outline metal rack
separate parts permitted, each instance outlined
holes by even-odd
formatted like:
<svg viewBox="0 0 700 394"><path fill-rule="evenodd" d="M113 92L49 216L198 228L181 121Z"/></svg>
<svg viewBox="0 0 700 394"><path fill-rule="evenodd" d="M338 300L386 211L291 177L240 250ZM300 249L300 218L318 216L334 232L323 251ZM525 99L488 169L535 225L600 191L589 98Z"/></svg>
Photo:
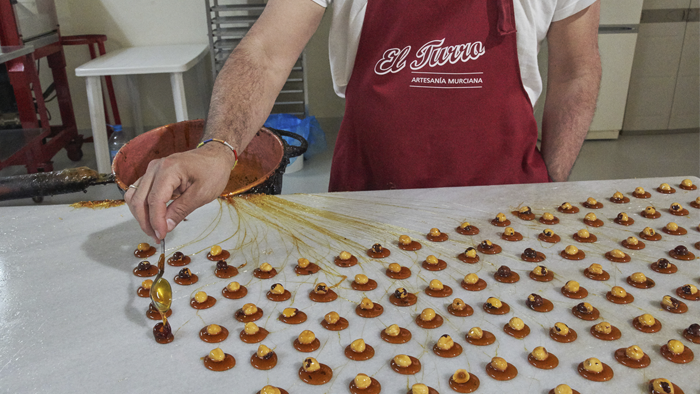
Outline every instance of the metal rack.
<svg viewBox="0 0 700 394"><path fill-rule="evenodd" d="M209 34L209 43L213 77L215 79L228 57L258 18L266 6L266 0L205 0L207 9L207 15ZM305 50L295 64L273 107L272 113L287 113L302 116L308 116L308 93L305 58Z"/></svg>

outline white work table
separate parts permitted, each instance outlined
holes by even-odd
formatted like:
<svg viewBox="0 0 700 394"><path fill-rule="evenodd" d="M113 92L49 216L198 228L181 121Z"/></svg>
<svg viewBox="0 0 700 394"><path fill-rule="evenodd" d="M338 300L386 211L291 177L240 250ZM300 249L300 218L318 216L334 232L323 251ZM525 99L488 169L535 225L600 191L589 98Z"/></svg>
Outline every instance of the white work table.
<svg viewBox="0 0 700 394"><path fill-rule="evenodd" d="M96 58L76 68L76 77L86 77L87 94L93 133L98 171L105 174L111 172L101 84L100 77L105 76L126 75L131 102L135 131L137 135L143 133L143 125L137 79L138 74L147 74L168 73L170 76L177 122L188 120L187 104L183 78L183 74L199 62L207 54L208 48L205 44L184 44L178 45L143 46L119 49ZM203 83L200 79L200 89Z"/></svg>
<svg viewBox="0 0 700 394"><path fill-rule="evenodd" d="M163 393L218 391L253 394L269 383L293 393L344 393L356 373L367 373L382 383L382 393L405 394L412 383L423 382L442 394L453 393L448 384L449 376L460 367L478 376L482 384L476 393L544 393L563 382L583 393L646 393L648 379L666 377L689 393L697 394L700 387L700 346L682 338L682 329L700 321L700 302L686 301L690 312L676 316L659 308L662 295L675 295L675 288L687 283L700 284L699 261L680 261L669 258L668 250L682 244L698 256L700 211L689 204L700 192L679 190L680 177L505 186L260 197L213 202L192 213L167 239L167 254L180 250L193 258L189 268L200 277L196 284L183 287L172 282L180 268L166 265L166 276L175 290L171 322L176 339L171 344L158 345L151 334L155 322L144 317L150 300L135 295L142 280L131 273L140 260L132 255L137 243L148 242L126 206L100 210L54 206L0 208L0 393L52 392ZM248 362L258 345L242 343L238 336L244 325L233 318L234 311L251 301L265 312L257 324L271 332L262 343L275 350L280 361L272 371L255 371ZM374 319L362 319L353 312L364 293L350 289L350 280L361 272L380 283L377 289L364 294L384 307L384 315ZM600 310L602 319L590 323L573 317L570 309L581 301L565 298L559 290L567 280L576 280L590 292L585 300ZM606 205L595 212L606 225L588 229L599 238L595 244L579 244L572 239L588 210L580 205L589 196ZM298 378L297 371L307 355L334 369L334 380L323 386L308 386ZM610 382L594 383L579 377L575 366L592 356L611 366L616 376ZM204 256L215 243L232 252L229 264L239 267L239 275L229 280L214 277L214 264ZM651 366L640 371L621 366L612 356L616 349L638 344L651 358ZM542 264L555 272L555 281L541 284L527 277L536 264L523 262L519 256L529 246L548 256ZM670 339L679 339L696 354L694 362L676 366L662 357L658 349ZM484 368L493 356L503 357L520 371L510 382L497 382L486 375ZM236 367L226 372L210 372L200 359L217 346L236 358ZM455 256L487 239L502 246L503 254L481 255L481 262L471 265L460 262ZM618 242L650 226L664 237L638 252L621 248ZM528 352L540 345L559 358L560 366L550 371L538 370L527 363ZM457 359L440 359L430 350L442 334L448 334L465 349ZM398 375L388 363L398 353L420 358L423 370L414 376ZM509 212L527 204L537 216L549 211L559 217L562 223L551 226L520 220ZM380 340L379 332L393 322L412 331L413 339L405 345L392 345ZM377 352L370 361L350 361L342 354L345 347L360 337ZM336 285L339 298L330 304L311 303L307 295L318 281ZM610 343L591 337L590 326L605 319L622 331L622 339ZM302 330L310 328L321 342L321 349L307 354L296 351L291 343ZM227 327L231 335L219 345L201 342L198 331L211 322ZM476 325L495 334L497 341L489 347L474 347L464 340L466 332ZM503 229L489 224L498 212L504 212L524 241L508 242L499 238ZM632 318L649 312L664 324L660 332L646 335L632 328ZM429 306L446 319L439 329L425 330L415 325L414 317ZM560 320L578 332L577 342L560 344L548 337L548 329ZM404 309L392 306L387 297L399 286L418 294L418 304ZM514 315L523 319L533 332L523 340L513 339L501 329ZM339 333L327 331L318 323L333 309L349 320L350 328ZM652 198L618 205L607 200L618 189L627 196L639 185L651 192ZM540 315L524 306L527 295L535 292L554 302L554 311ZM488 296L495 296L511 305L511 312L502 316L487 315L481 307ZM453 296L442 299L429 297L422 291L433 277L454 289ZM281 323L276 316L289 305L307 313L307 322L294 326ZM214 308L197 311L188 306L190 298L201 289L218 299ZM485 291L471 293L459 287L463 276L474 271L489 284ZM630 305L615 305L604 297L613 285L623 286L636 300ZM448 314L445 307L457 296L474 308L474 315L462 319ZM239 301L223 298L220 291L233 279L247 286L249 294ZM293 268L301 256L319 264L324 270L312 276L295 276ZM391 261L411 268L413 276L403 281L390 280L383 272ZM275 303L265 297L266 290L279 281L294 295L290 301ZM625 283L628 275L639 271L656 281L656 288L638 290ZM517 284L500 284L492 278L499 265L507 265L522 277ZM581 275L584 268L599 262L612 278L598 283ZM679 273L664 276L649 269L651 263L663 257L678 265ZM331 261L344 249L357 256L360 264L351 268L337 268ZM430 253L448 262L446 271L428 272L420 264ZM605 252L619 247L633 257L629 264L615 264L603 258ZM273 280L256 279L251 272L266 261L280 272ZM564 260L558 253L572 243L588 255L582 262ZM402 233L424 244L419 252L403 252L396 244ZM377 242L391 250L391 256L381 261L368 258L364 251ZM538 242L537 235L548 226L563 238L557 245ZM464 236L453 231L465 219L482 230L478 236ZM424 236L433 226L450 235L446 243L431 243ZM660 229L672 220L689 231L685 236L669 236ZM637 222L629 228L612 223L618 212L625 212ZM691 211L688 217L671 216L667 209L675 201ZM555 210L565 200L582 209L578 214L566 215ZM663 215L657 220L645 219L638 213L651 204ZM654 189L665 181L677 189L676 194L662 195Z"/></svg>

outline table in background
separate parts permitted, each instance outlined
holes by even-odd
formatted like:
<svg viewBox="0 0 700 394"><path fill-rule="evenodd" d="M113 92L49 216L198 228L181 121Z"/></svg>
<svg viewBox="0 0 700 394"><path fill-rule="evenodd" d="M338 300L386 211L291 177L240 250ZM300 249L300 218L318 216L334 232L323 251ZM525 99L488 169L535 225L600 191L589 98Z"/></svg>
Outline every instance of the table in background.
<svg viewBox="0 0 700 394"><path fill-rule="evenodd" d="M100 77L104 76L125 75L127 79L133 114L133 120L135 131L137 135L143 132L143 124L137 80L138 74L151 74L166 73L170 74L177 122L188 120L187 108L183 78L183 74L199 62L207 54L208 48L206 44L188 44L180 45L147 46L126 48L113 51L90 61L76 68L76 75L80 77L86 77L87 92L98 170L101 174L111 172L107 135Z"/></svg>

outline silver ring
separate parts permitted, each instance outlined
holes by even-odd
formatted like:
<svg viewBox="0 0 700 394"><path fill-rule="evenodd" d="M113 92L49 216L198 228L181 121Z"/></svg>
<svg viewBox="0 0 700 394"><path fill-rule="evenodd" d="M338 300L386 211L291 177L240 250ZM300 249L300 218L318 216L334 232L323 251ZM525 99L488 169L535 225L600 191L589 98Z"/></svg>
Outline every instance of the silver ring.
<svg viewBox="0 0 700 394"><path fill-rule="evenodd" d="M128 186L129 189L133 189L136 190L139 188L136 185L132 184Z"/></svg>

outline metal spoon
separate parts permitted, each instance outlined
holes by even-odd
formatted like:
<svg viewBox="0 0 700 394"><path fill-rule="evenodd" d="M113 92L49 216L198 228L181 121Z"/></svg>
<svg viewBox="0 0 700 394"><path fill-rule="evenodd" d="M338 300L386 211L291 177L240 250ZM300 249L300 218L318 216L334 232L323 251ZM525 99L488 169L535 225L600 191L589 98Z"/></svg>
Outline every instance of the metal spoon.
<svg viewBox="0 0 700 394"><path fill-rule="evenodd" d="M169 282L163 278L165 259L165 242L163 238L161 241L161 254L158 263L159 272L154 280L150 290L150 297L154 306L160 312L163 322L163 326L167 325L166 313L170 309L172 301L172 290Z"/></svg>

